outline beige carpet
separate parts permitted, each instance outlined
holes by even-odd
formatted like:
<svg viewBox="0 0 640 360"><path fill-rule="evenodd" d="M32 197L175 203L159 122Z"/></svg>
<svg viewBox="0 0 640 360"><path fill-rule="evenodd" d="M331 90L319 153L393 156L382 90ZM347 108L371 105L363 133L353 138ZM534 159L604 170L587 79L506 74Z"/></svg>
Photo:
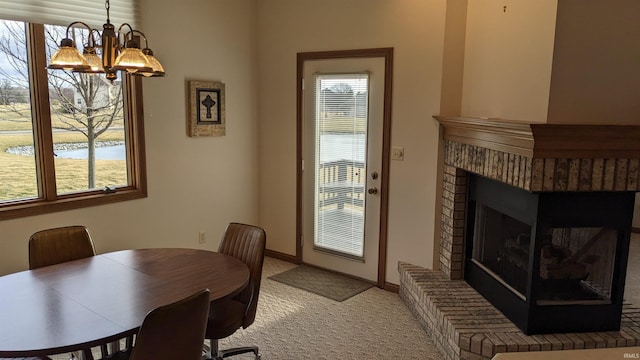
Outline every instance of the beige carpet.
<svg viewBox="0 0 640 360"><path fill-rule="evenodd" d="M341 302L370 288L372 285L366 282L347 277L319 269L314 267L304 265L300 265L289 270L270 276L269 279L273 280L304 290Z"/></svg>
<svg viewBox="0 0 640 360"><path fill-rule="evenodd" d="M346 360L394 359L439 360L443 358L429 337L406 307L398 295L373 287L342 302L336 301L271 280L269 276L294 268L296 265L270 258L266 258L256 322L247 329L238 331L229 338L221 341L222 348L252 344L258 344L264 360L286 360L309 359ZM240 356L235 359L252 359L252 356Z"/></svg>

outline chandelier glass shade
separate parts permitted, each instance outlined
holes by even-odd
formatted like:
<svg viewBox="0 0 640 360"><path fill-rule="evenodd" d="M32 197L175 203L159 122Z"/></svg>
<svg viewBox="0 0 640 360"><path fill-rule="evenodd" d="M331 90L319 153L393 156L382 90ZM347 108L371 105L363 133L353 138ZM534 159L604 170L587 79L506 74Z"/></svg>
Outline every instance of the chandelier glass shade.
<svg viewBox="0 0 640 360"><path fill-rule="evenodd" d="M67 27L65 38L61 40L59 48L51 57L48 68L85 73L105 73L108 80L116 80L118 71L125 71L131 74L149 77L161 77L166 75L163 67L155 57L153 51L148 48L148 42L146 37L141 31L133 29L128 23L121 24L116 33L114 25L110 23L109 14L109 1L107 0L105 6L107 13L107 20L103 27L102 32L92 28L85 23L78 21L72 23ZM78 50L75 43L70 36L70 29L75 26L83 26L89 31L83 53ZM137 38L145 40L145 48L141 50ZM101 39L101 43L97 43L95 39L96 35ZM101 56L97 56L100 49Z"/></svg>
<svg viewBox="0 0 640 360"><path fill-rule="evenodd" d="M69 71L86 71L91 70L87 60L75 47L73 42L70 38L66 38L61 41L60 48L51 57L49 68L52 69L61 69Z"/></svg>

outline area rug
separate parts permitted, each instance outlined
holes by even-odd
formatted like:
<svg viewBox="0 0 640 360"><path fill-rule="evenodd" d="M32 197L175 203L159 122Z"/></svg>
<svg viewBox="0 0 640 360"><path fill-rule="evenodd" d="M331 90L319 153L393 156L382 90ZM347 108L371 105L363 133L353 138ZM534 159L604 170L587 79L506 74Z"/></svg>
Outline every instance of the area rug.
<svg viewBox="0 0 640 360"><path fill-rule="evenodd" d="M341 302L373 286L366 282L336 274L309 266L300 265L292 269L271 276L268 278L276 281L304 290Z"/></svg>

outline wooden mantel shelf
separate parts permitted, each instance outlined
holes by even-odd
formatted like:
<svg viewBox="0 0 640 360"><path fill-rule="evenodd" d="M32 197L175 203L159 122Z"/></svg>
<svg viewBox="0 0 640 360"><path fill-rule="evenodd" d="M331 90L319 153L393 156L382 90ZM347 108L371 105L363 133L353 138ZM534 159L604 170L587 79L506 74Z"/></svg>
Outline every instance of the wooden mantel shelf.
<svg viewBox="0 0 640 360"><path fill-rule="evenodd" d="M444 126L444 139L452 141L525 156L533 159L548 158L640 158L640 126L634 125L587 125L530 123L512 120L461 117L433 116Z"/></svg>

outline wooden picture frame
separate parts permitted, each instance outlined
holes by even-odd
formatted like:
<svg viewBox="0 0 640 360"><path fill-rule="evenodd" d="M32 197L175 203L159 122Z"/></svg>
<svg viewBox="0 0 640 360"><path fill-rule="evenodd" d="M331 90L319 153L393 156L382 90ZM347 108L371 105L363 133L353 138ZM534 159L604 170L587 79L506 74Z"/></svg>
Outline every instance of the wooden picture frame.
<svg viewBox="0 0 640 360"><path fill-rule="evenodd" d="M225 117L225 84L221 82L211 81L187 80L189 120L188 118L188 136L192 137L201 136L224 136L226 124Z"/></svg>

